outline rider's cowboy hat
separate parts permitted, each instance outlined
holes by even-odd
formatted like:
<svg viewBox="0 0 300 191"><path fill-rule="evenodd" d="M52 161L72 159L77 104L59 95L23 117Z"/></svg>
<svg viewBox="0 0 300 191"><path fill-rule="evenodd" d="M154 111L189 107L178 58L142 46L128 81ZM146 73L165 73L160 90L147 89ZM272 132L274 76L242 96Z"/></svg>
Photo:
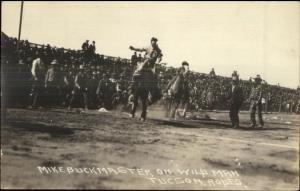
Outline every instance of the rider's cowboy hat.
<svg viewBox="0 0 300 191"><path fill-rule="evenodd" d="M182 64L182 66L187 65L185 66L189 66L189 63L187 61L183 61Z"/></svg>
<svg viewBox="0 0 300 191"><path fill-rule="evenodd" d="M153 37L152 36L151 41L153 41L157 42L159 40L157 38Z"/></svg>

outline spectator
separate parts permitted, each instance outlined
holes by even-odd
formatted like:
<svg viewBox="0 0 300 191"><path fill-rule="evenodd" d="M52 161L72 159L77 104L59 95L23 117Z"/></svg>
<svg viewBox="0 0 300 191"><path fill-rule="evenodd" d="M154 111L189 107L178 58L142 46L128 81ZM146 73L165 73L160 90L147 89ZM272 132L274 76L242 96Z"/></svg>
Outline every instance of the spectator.
<svg viewBox="0 0 300 191"><path fill-rule="evenodd" d="M143 58L141 54L140 53L137 59L137 62L142 62L143 60Z"/></svg>
<svg viewBox="0 0 300 191"><path fill-rule="evenodd" d="M134 52L134 53L131 58L131 63L133 67L136 67L138 61L137 52Z"/></svg>
<svg viewBox="0 0 300 191"><path fill-rule="evenodd" d="M89 104L89 108L96 109L98 109L98 100L96 92L97 92L97 88L99 80L97 74L97 72L96 71L92 71L92 73L90 77L88 79L88 96Z"/></svg>
<svg viewBox="0 0 300 191"><path fill-rule="evenodd" d="M95 54L96 50L95 40L94 42L93 40L91 46L90 44L90 49L92 54Z"/></svg>
<svg viewBox="0 0 300 191"><path fill-rule="evenodd" d="M58 81L62 78L59 77L60 72L58 70L58 64L57 60L53 60L51 63L49 68L46 73L45 82L45 86L47 93L47 102L48 106L57 106L59 100L57 99L59 94L60 86L60 82Z"/></svg>
<svg viewBox="0 0 300 191"><path fill-rule="evenodd" d="M88 50L89 44L89 40L86 40L82 45L82 51L85 52Z"/></svg>
<svg viewBox="0 0 300 191"><path fill-rule="evenodd" d="M81 106L82 104L84 107L85 110L88 110L88 100L87 94L88 90L87 85L87 78L85 72L84 74L84 69L83 65L80 65L79 68L79 70L75 78L74 84L74 88L72 92L72 96L70 101L68 109L71 110L72 106L73 106L74 100L78 100ZM83 100L83 104L82 103Z"/></svg>
<svg viewBox="0 0 300 191"><path fill-rule="evenodd" d="M243 92L240 86L239 85L239 80L237 75L233 75L232 80L232 87L230 93L230 108L229 115L231 123L233 128L238 128L239 126L239 118L238 114L243 101Z"/></svg>
<svg viewBox="0 0 300 191"><path fill-rule="evenodd" d="M99 101L99 106L100 110L102 108L109 109L111 108L111 104L110 99L112 95L110 92L112 88L111 87L111 82L107 74L104 74L102 79L100 80L98 84L97 91L96 91Z"/></svg>
<svg viewBox="0 0 300 191"><path fill-rule="evenodd" d="M4 63L9 72L6 75L6 82L11 85L6 92L10 95L8 101L12 106L15 103L25 106L27 101L27 96L20 96L30 93L29 105L34 107L43 105L46 100L42 99L45 87L44 85L46 76L45 69L55 58L60 65L57 69L58 74L61 78L59 83L61 83L60 93L56 98L59 105L59 99L63 100L61 105L65 106L69 104L75 84L75 80L79 65L85 65L85 69L84 74L89 82L97 78L97 87L100 77L105 73L110 77L114 71L116 77L123 73L122 82L125 82L121 91L126 91L131 77L134 70L134 65L130 64L129 60L105 56L92 53L90 58L86 57L85 51L77 50L68 50L47 45L39 45L33 44L27 41L20 41L19 51L16 51L17 39L6 36L2 32L1 41L6 46L1 46L1 51L3 54ZM229 108L229 103L223 101L231 87L230 78L219 76L214 76L193 72L188 75L189 86L191 90L191 109L203 110L208 108L212 104L214 109L225 109ZM300 87L296 90L273 85L263 84L265 93L263 98L265 98L266 102L267 111L278 111L282 106L282 112L288 103L289 105L289 112L299 112L300 104ZM168 82L176 73L176 69L159 64L156 68L156 74L159 74L159 83L160 89L164 89ZM245 96L250 97L252 81L239 80ZM240 109L248 109L250 106L250 100L245 100ZM89 98L93 95L94 90L90 90L90 82L87 86ZM93 99L87 99L89 106L95 105ZM83 43L83 50L87 50L88 45L88 41ZM143 60L141 53L137 58L137 62ZM83 92L77 95L82 102ZM32 88L25 88L30 86L23 84L30 83ZM112 100L107 98L104 102L109 102ZM120 80L115 79L118 86ZM23 101L20 97L26 97Z"/></svg>
<svg viewBox="0 0 300 191"><path fill-rule="evenodd" d="M261 128L263 127L264 123L262 117L262 100L263 92L261 83L262 81L260 75L257 75L255 79L254 77L255 82L251 90L250 99L250 110L251 126L252 128L256 126L255 114L257 110L257 112L259 123L258 127Z"/></svg>
<svg viewBox="0 0 300 191"><path fill-rule="evenodd" d="M214 69L215 68L212 68L209 74L209 75L213 77L216 76Z"/></svg>
<svg viewBox="0 0 300 191"><path fill-rule="evenodd" d="M237 77L235 78L239 79L239 76L236 70L234 70L232 74L232 77Z"/></svg>
<svg viewBox="0 0 300 191"><path fill-rule="evenodd" d="M39 105L40 107L41 99L40 101L44 88L43 90L44 85L43 87L45 72L45 67L44 63L42 59L43 57L41 53L37 52L36 53L36 59L33 61L31 71L32 76L33 80L30 96L30 103L29 108L37 107Z"/></svg>

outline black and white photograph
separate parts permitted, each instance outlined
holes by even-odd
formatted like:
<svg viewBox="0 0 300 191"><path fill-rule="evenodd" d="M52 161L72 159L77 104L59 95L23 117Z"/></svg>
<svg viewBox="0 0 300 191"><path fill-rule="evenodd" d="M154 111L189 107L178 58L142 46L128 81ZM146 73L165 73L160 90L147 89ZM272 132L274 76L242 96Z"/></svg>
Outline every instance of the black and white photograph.
<svg viewBox="0 0 300 191"><path fill-rule="evenodd" d="M299 190L300 85L300 3L296 1L200 1L114 1L1 1L1 189L151 190Z"/></svg>

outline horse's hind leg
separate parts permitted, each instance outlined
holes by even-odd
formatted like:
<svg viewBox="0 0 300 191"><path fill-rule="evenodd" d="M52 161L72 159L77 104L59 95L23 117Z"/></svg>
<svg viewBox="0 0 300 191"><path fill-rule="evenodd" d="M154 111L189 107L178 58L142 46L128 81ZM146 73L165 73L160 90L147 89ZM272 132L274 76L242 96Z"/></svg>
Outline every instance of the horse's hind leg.
<svg viewBox="0 0 300 191"><path fill-rule="evenodd" d="M146 120L147 110L147 98L144 98L143 96L142 101L142 107L141 120L144 121Z"/></svg>

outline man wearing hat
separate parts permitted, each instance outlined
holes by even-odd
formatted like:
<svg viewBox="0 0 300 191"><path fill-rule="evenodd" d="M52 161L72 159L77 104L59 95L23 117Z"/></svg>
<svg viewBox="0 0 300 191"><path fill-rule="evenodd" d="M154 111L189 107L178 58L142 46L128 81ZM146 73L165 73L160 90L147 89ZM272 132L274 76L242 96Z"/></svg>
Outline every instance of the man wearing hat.
<svg viewBox="0 0 300 191"><path fill-rule="evenodd" d="M59 75L60 73L57 68L58 67L58 63L56 59L54 59L50 64L50 66L46 73L45 80L45 86L47 94L47 102L49 106L53 106L57 105L59 89L60 87L59 81L60 79Z"/></svg>
<svg viewBox="0 0 300 191"><path fill-rule="evenodd" d="M137 52L133 52L135 53L131 56L131 65L134 67L136 67L138 61Z"/></svg>
<svg viewBox="0 0 300 191"><path fill-rule="evenodd" d="M111 101L112 94L110 94L111 88L111 83L112 83L109 78L108 74L104 73L98 84L96 91L96 94L98 98L99 109L103 108L107 109L111 109L111 104L110 99Z"/></svg>
<svg viewBox="0 0 300 191"><path fill-rule="evenodd" d="M62 90L63 98L62 96L63 106L68 106L72 93L73 87L74 87L75 73L73 69L69 68L70 69L66 70L65 71L63 74L63 81Z"/></svg>
<svg viewBox="0 0 300 191"><path fill-rule="evenodd" d="M89 40L86 40L82 45L82 49L85 53L86 52L89 46Z"/></svg>
<svg viewBox="0 0 300 191"><path fill-rule="evenodd" d="M209 76L213 77L216 76L214 69L215 68L212 68L209 74Z"/></svg>
<svg viewBox="0 0 300 191"><path fill-rule="evenodd" d="M259 124L257 127L262 128L264 124L262 117L262 83L261 85L262 80L259 74L254 79L255 82L251 90L250 97L250 113L251 125L250 127L254 128L256 125L255 115L256 111L258 116Z"/></svg>
<svg viewBox="0 0 300 191"><path fill-rule="evenodd" d="M145 58L140 64L140 65L136 70L133 75L132 82L132 84L130 88L131 93L133 93L136 88L138 81L140 77L144 72L147 73L151 74L153 83L153 86L150 91L151 96L150 104L160 99L161 95L160 91L158 88L157 82L157 78L154 74L155 66L156 63L160 63L163 55L157 43L157 38L153 37L152 37L150 43L151 41L151 46L147 48L135 48L132 46L129 47L131 50L141 52L145 52Z"/></svg>
<svg viewBox="0 0 300 191"><path fill-rule="evenodd" d="M232 85L229 96L230 102L230 108L229 115L231 123L233 128L238 128L239 126L239 118L238 114L241 106L243 102L243 93L242 89L239 84L239 77L237 74L233 74L232 77Z"/></svg>
<svg viewBox="0 0 300 191"><path fill-rule="evenodd" d="M88 99L89 103L88 104L89 108L95 109L99 109L97 108L98 106L98 101L96 93L97 88L99 80L98 76L96 71L92 71L94 72L91 72L91 76L88 79L87 88L88 86Z"/></svg>
<svg viewBox="0 0 300 191"><path fill-rule="evenodd" d="M82 96L83 97L83 101L84 109L87 110L88 110L88 97L87 92L88 94L87 82L87 78L85 73L84 72L84 67L85 66L81 65L79 66L79 70L76 76L75 77L74 84L74 88L72 92L72 97L71 97L68 109L70 110L73 105L74 100L77 99ZM81 99L80 101L82 101Z"/></svg>

